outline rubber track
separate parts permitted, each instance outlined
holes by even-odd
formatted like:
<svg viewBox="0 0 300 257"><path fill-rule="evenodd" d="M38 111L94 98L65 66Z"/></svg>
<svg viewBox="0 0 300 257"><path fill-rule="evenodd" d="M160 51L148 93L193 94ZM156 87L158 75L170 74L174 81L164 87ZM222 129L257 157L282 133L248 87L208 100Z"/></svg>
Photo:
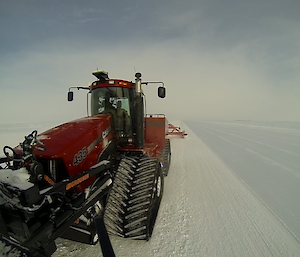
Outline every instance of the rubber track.
<svg viewBox="0 0 300 257"><path fill-rule="evenodd" d="M166 139L165 144L165 149L161 151L162 163L162 168L164 176L166 176L168 175L171 159L171 154L170 139Z"/></svg>
<svg viewBox="0 0 300 257"><path fill-rule="evenodd" d="M150 212L155 194L156 187L155 183L157 171L159 164L158 160L146 157L124 157L121 161L115 177L113 186L109 194L104 215L104 219L108 232L125 238L142 239L149 240L149 227Z"/></svg>

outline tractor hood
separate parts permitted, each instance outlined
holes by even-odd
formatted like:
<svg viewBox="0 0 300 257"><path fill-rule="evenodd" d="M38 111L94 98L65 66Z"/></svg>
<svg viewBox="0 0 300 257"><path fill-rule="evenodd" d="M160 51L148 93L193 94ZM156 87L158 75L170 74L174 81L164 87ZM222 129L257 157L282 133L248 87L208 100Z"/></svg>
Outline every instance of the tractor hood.
<svg viewBox="0 0 300 257"><path fill-rule="evenodd" d="M65 160L69 160L73 159L73 156L81 150L85 149L87 155L95 149L93 148L101 148L105 147L101 143L111 131L111 116L108 114L103 114L95 116L91 117L88 117L65 123L39 134L37 139L43 143L44 150L35 150L33 154L37 157L52 159L61 158Z"/></svg>

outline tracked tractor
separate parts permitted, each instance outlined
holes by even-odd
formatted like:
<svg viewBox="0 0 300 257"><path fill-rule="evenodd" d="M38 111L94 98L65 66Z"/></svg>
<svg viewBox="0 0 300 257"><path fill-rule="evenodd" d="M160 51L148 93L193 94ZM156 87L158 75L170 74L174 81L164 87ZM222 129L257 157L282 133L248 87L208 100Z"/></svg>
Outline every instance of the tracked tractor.
<svg viewBox="0 0 300 257"><path fill-rule="evenodd" d="M88 87L74 87L78 89L87 90L89 115L83 118L62 124L39 134L35 131L28 135L20 145L13 148L6 145L3 150L4 154L0 161L0 253L7 250L8 257L12 251L29 256L51 256L56 250L55 240L59 237L87 244L96 244L99 238L107 238L108 242L102 244L102 250L107 246L109 239L106 233L124 238L150 240L163 194L164 178L168 173L171 155L170 143L166 136L168 124L164 115L145 115L142 86L154 83L160 83L157 96L165 98L165 85L161 82L141 82L141 73L135 73L135 82L117 79L110 79L105 71L97 71L92 74L98 78ZM74 94L72 86L68 93L68 100L72 102ZM97 220L102 222L97 224Z"/></svg>

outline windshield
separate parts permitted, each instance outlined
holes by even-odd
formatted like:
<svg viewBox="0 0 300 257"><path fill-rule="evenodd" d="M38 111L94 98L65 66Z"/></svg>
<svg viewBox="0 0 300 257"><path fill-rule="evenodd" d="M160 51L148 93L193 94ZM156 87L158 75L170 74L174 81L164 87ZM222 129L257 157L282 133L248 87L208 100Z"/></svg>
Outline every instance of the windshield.
<svg viewBox="0 0 300 257"><path fill-rule="evenodd" d="M129 89L120 87L104 87L95 89L91 93L91 112L92 116L94 115L108 113L112 114L113 125L115 130L119 136L126 136L131 135L131 115L130 104Z"/></svg>
<svg viewBox="0 0 300 257"><path fill-rule="evenodd" d="M104 88L99 88L95 89L92 91L91 102L91 114L94 115L111 112L110 111L110 110L120 108L120 107L126 110L127 114L130 115L129 93L128 89L126 88L114 87L102 87Z"/></svg>

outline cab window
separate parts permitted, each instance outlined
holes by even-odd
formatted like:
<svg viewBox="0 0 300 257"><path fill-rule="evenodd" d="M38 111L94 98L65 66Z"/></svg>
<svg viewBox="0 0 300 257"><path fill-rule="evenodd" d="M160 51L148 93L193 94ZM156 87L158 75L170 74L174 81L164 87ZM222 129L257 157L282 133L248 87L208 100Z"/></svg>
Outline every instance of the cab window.
<svg viewBox="0 0 300 257"><path fill-rule="evenodd" d="M125 88L117 87L105 87L101 88L94 89L91 93L91 114L94 115L108 113L112 115L114 129L119 136L120 137L132 135L132 126L130 104L130 94L129 89Z"/></svg>

